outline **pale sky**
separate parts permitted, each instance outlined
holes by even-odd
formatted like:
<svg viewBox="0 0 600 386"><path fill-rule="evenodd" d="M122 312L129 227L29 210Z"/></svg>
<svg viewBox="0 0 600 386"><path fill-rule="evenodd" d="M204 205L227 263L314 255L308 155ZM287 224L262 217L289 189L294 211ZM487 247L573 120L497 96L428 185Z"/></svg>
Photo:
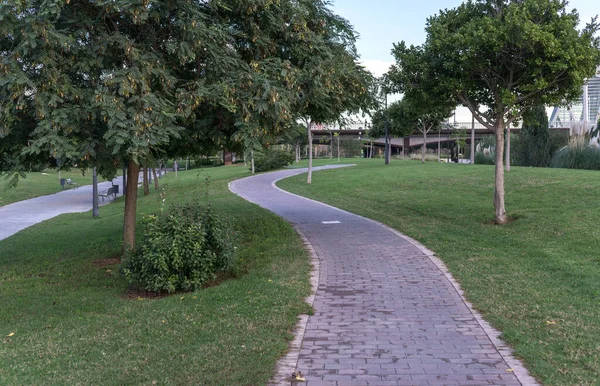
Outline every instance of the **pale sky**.
<svg viewBox="0 0 600 386"><path fill-rule="evenodd" d="M363 64L376 76L380 76L387 71L389 67L394 61L391 51L393 44L403 40L410 44L419 45L425 42L426 37L424 28L428 17L437 13L441 9L454 8L462 3L462 0L336 0L332 0L332 8L335 13L349 20L360 36L357 42L357 48ZM599 0L570 0L566 10L577 9L582 23L582 27L600 12ZM457 120L462 121L470 121L470 112L460 109L457 114Z"/></svg>

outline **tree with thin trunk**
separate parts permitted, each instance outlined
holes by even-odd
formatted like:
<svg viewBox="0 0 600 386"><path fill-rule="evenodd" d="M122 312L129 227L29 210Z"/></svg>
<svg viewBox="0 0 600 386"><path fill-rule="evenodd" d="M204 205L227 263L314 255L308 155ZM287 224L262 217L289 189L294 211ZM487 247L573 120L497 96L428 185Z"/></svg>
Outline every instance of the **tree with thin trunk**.
<svg viewBox="0 0 600 386"><path fill-rule="evenodd" d="M158 191L159 189L159 182L157 176L156 168L152 168L152 174L153 174L155 190Z"/></svg>
<svg viewBox="0 0 600 386"><path fill-rule="evenodd" d="M578 31L579 17L575 10L568 12L566 8L567 2L560 0L524 0L520 1L494 0L470 0L453 9L444 10L428 19L426 28L427 34L426 43L419 47L406 47L404 42L395 45L394 49L397 60L412 50L419 50L426 59L413 62L400 60L394 71L412 74L417 77L435 80L435 84L424 91L446 98L451 98L467 107L478 122L495 133L496 145L494 206L496 223L503 224L507 222L504 183L504 144L506 128L521 117L524 112L536 105L562 105L580 97L584 79L593 76L600 61L600 41L595 35L599 28L595 19L582 30Z"/></svg>
<svg viewBox="0 0 600 386"><path fill-rule="evenodd" d="M145 162L142 171L143 169L142 175L143 173L143 189L144 195L149 195L150 191L149 190L149 179L148 161L146 160Z"/></svg>

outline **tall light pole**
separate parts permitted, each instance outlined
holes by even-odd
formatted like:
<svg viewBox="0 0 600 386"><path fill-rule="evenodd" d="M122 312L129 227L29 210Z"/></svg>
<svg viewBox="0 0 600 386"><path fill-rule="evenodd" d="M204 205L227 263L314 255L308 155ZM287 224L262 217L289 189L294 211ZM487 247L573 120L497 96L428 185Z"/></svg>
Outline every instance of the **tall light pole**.
<svg viewBox="0 0 600 386"><path fill-rule="evenodd" d="M384 151L385 157L385 165L389 164L389 141L388 134L389 136L388 129L388 108L387 93L387 89L385 92L385 153Z"/></svg>

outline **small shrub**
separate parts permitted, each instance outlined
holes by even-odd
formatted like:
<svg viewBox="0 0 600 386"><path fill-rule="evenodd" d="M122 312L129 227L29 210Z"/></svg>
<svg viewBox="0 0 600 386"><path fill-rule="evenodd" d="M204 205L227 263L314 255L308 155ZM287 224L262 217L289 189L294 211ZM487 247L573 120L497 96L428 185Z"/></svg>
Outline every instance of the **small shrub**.
<svg viewBox="0 0 600 386"><path fill-rule="evenodd" d="M262 172L281 168L290 165L294 160L294 155L290 153L283 150L277 149L268 149L261 153L255 153L255 160L254 158L255 170L257 172Z"/></svg>
<svg viewBox="0 0 600 386"><path fill-rule="evenodd" d="M171 293L181 291L190 291L198 289L204 284L215 279L217 273L227 271L232 268L235 258L232 233L229 226L210 209L194 204L186 204L171 207L167 213L144 216L144 232L143 239L135 250L128 253L124 258L122 271L131 284L146 291L161 293Z"/></svg>

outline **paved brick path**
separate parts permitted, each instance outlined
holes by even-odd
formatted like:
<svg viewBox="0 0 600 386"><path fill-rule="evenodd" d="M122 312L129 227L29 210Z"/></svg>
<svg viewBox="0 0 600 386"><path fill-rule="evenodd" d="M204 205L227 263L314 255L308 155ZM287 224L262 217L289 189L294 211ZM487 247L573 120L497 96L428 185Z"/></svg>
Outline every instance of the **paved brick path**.
<svg viewBox="0 0 600 386"><path fill-rule="evenodd" d="M303 170L287 170L234 181L229 188L237 194L274 212L293 224L309 241L320 260L319 283L314 302L315 313L308 318L295 367L303 372L309 386L322 385L527 385L536 383L514 359L500 353L488 335L446 274L414 243L384 226L359 216L284 192L271 185L273 181L299 173ZM315 178L324 178L323 173Z"/></svg>

